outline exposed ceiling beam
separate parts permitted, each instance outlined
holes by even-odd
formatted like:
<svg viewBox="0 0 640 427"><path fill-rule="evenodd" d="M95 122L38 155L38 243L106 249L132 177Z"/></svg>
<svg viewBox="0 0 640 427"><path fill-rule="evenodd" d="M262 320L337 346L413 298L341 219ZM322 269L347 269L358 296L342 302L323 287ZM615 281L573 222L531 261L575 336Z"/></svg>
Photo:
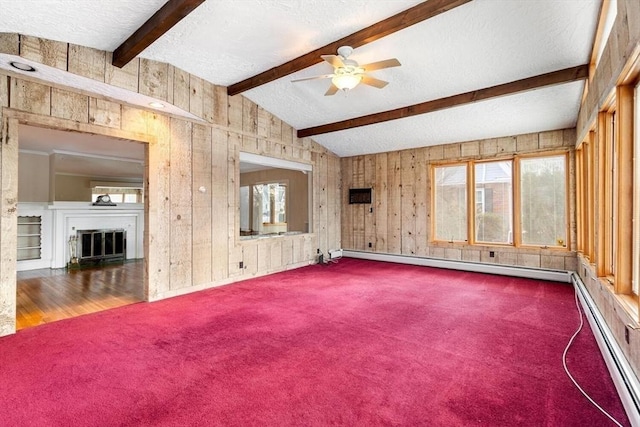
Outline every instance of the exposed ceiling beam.
<svg viewBox="0 0 640 427"><path fill-rule="evenodd" d="M229 86L227 90L229 97L267 83L322 62L321 55L326 54L335 54L340 46L349 46L356 48L372 42L393 33L467 3L473 0L428 0L386 19L301 56L283 64Z"/></svg>
<svg viewBox="0 0 640 427"><path fill-rule="evenodd" d="M432 112L475 102L549 86L587 79L589 71L589 64L569 68L486 88L421 103L396 109L323 125L297 130L297 136L301 138L374 124Z"/></svg>
<svg viewBox="0 0 640 427"><path fill-rule="evenodd" d="M164 34L206 0L168 0L160 9L113 52L112 64L117 67L122 68L156 40Z"/></svg>

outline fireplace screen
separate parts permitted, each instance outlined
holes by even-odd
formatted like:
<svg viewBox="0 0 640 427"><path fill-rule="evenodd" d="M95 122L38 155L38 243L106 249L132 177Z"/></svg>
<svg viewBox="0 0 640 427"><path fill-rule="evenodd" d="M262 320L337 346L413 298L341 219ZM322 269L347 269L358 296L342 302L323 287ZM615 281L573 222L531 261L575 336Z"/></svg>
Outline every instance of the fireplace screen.
<svg viewBox="0 0 640 427"><path fill-rule="evenodd" d="M80 261L109 260L124 259L126 250L126 230L122 229L106 229L104 230L81 230L77 231L78 241L78 252Z"/></svg>

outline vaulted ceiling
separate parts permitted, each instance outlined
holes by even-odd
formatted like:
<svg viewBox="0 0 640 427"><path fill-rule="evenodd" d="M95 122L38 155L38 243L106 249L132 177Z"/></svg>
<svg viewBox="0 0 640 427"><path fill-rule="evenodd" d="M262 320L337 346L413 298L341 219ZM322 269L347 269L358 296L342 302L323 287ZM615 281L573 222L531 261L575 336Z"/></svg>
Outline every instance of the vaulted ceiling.
<svg viewBox="0 0 640 427"><path fill-rule="evenodd" d="M88 0L0 0L0 32L14 32L114 51L160 9L180 4L196 8L176 12L176 25L159 33L159 37L141 52L139 56L166 62L244 95L337 154L346 156L574 127L584 86L585 66L589 63L602 0L456 0L253 0L229 1L165 0L113 0L105 3ZM334 42L345 38L357 46L351 57L361 64L396 57L403 66L376 71L371 74L390 83L382 90L361 84L349 92L324 97L331 80L311 80L294 83L290 80L331 73L333 67L322 61L298 70L289 62L306 54L336 54ZM431 17L377 39L360 31L403 12L429 6L434 12ZM293 72L244 91L243 83L285 63ZM356 127L350 125L380 120L351 120L396 109L398 119ZM335 131L336 127L322 127L342 121L345 129ZM414 15L401 15L398 22L404 23ZM536 77L556 72L555 77Z"/></svg>

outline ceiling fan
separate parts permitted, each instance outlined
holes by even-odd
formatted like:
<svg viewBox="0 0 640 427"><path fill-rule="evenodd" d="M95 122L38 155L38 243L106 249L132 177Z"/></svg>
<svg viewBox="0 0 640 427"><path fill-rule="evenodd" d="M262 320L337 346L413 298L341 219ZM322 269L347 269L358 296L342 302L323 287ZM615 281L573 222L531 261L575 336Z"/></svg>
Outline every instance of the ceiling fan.
<svg viewBox="0 0 640 427"><path fill-rule="evenodd" d="M330 74L292 80L292 82L298 82L307 80L331 78L331 85L325 94L325 96L335 95L339 90L348 91L361 83L378 88L383 88L389 83L366 74L373 71L402 65L396 58L389 59L364 65L359 65L355 60L347 59L353 53L353 48L349 46L343 46L337 49L338 55L321 55L322 59L334 67L334 72Z"/></svg>

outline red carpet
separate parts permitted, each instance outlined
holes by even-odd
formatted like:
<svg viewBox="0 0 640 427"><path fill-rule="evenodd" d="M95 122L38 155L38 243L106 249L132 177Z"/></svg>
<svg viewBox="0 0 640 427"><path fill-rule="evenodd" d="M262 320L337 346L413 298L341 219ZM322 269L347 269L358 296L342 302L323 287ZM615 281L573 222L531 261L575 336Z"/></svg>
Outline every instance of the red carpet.
<svg viewBox="0 0 640 427"><path fill-rule="evenodd" d="M452 426L603 426L612 425L573 386L562 370L562 351L579 322L571 286L564 284L349 259L344 259L337 265L313 266L150 304L143 303L28 329L0 339L0 426L256 425L407 425ZM625 425L629 424L590 330L586 326L570 351L568 363L577 380L595 399Z"/></svg>

